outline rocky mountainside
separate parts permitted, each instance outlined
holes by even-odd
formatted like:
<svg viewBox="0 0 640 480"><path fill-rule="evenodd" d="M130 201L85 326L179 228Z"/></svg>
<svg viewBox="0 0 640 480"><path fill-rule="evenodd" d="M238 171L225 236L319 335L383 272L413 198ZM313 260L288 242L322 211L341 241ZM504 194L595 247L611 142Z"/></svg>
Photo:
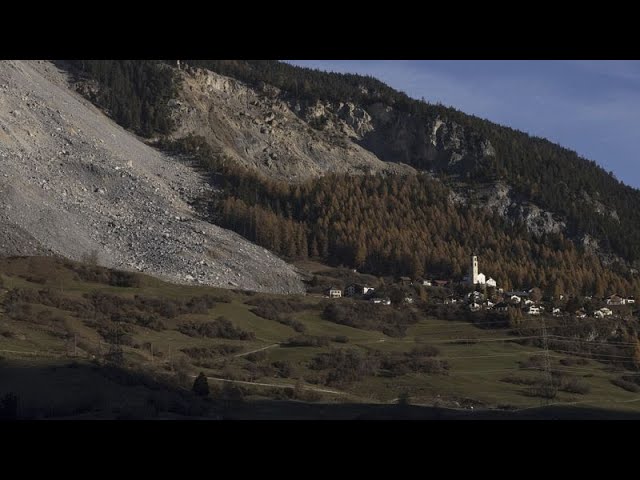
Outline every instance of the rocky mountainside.
<svg viewBox="0 0 640 480"><path fill-rule="evenodd" d="M169 137L176 139L191 135L202 136L220 154L240 164L254 168L269 177L290 181L302 181L328 173L415 173L413 168L400 162L388 163L377 157L374 153L359 145L363 137L372 127L370 115L351 104L341 104L335 114L332 107L321 103L311 106L285 101L277 88L267 85L262 89L254 88L239 81L204 69L191 69L178 71L181 86L178 97L170 102L176 130ZM322 120L331 115L331 121Z"/></svg>
<svg viewBox="0 0 640 480"><path fill-rule="evenodd" d="M290 265L238 235L199 219L193 206L194 201L210 188L201 175L188 165L160 153L117 125L97 109L69 88L66 75L47 61L1 61L0 66L0 234L0 255L58 254L75 260L96 255L100 264L108 267L140 271L176 282L275 292L301 292L302 287L298 274Z"/></svg>
<svg viewBox="0 0 640 480"><path fill-rule="evenodd" d="M495 151L490 141L469 131L454 121L437 118L427 122L418 117L377 102L365 108L350 102L311 101L289 95L268 84L254 87L238 80L205 69L188 68L177 71L181 86L177 98L169 102L176 127L170 138L177 139L192 135L201 136L222 156L258 171L270 178L292 182L300 182L329 173L356 174L438 172L465 178L470 172L483 170L494 161ZM494 209L513 222L522 221L535 234L564 232L567 224L556 215L513 193L512 188L502 182L491 181L478 188L469 188L468 184L453 183L451 198L471 206Z"/></svg>

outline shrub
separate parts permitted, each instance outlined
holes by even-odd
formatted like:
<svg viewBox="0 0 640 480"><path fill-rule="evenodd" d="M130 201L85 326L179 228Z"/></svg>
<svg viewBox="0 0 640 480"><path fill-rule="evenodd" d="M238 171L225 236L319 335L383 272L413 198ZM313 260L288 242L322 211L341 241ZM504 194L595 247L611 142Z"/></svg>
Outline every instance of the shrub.
<svg viewBox="0 0 640 480"><path fill-rule="evenodd" d="M611 383L621 388L630 392L636 393L640 392L640 385L637 384L624 379L625 378L617 378L612 380L611 379Z"/></svg>
<svg viewBox="0 0 640 480"><path fill-rule="evenodd" d="M374 355L361 353L359 350L351 349L332 349L327 353L322 353L312 358L309 367L314 370L329 370L324 378L325 385L336 385L350 383L360 380L366 376L374 374L378 368L379 362L378 358Z"/></svg>
<svg viewBox="0 0 640 480"><path fill-rule="evenodd" d="M180 349L181 351L190 357L196 359L201 359L210 358L216 355L221 355L225 356L239 352L242 348L241 346L228 344L221 344L219 345L214 345L206 347L193 347Z"/></svg>
<svg viewBox="0 0 640 480"><path fill-rule="evenodd" d="M589 360L585 358L577 357L579 358L572 357L568 357L560 360L559 363L565 366L584 365L585 365L589 364Z"/></svg>
<svg viewBox="0 0 640 480"><path fill-rule="evenodd" d="M532 378L524 377L513 375L509 375L501 379L502 383L503 382L519 385L533 385L538 384L540 380L536 378Z"/></svg>
<svg viewBox="0 0 640 480"><path fill-rule="evenodd" d="M276 361L271 364L276 371L276 376L283 378L289 378L293 376L294 372L294 367L290 362L286 360Z"/></svg>
<svg viewBox="0 0 640 480"><path fill-rule="evenodd" d="M340 343L347 343L349 342L349 338L347 336L341 335L337 335L339 336L334 336L332 339L333 342Z"/></svg>
<svg viewBox="0 0 640 480"><path fill-rule="evenodd" d="M571 393L582 394L588 394L591 390L590 386L576 378L572 378L565 382L561 385L560 390Z"/></svg>
<svg viewBox="0 0 640 480"><path fill-rule="evenodd" d="M263 350L262 351L254 352L250 354L245 356L245 358L249 361L253 363L257 363L266 359L267 357L267 352Z"/></svg>
<svg viewBox="0 0 640 480"><path fill-rule="evenodd" d="M251 340L255 338L255 334L241 329L234 326L231 321L221 315L215 321L211 322L198 323L192 321L184 323L178 326L178 331L186 335L195 337L221 338L239 340Z"/></svg>
<svg viewBox="0 0 640 480"><path fill-rule="evenodd" d="M416 357L433 357L438 355L441 353L437 347L430 345L420 345L420 346L413 348L409 355Z"/></svg>
<svg viewBox="0 0 640 480"><path fill-rule="evenodd" d="M322 318L335 323L349 326L360 329L380 331L389 336L394 337L401 337L405 335L408 326L417 323L420 319L420 315L412 310L398 310L394 308L383 308L379 305L375 305L361 302L327 302L322 313Z"/></svg>
<svg viewBox="0 0 640 480"><path fill-rule="evenodd" d="M329 341L328 337L315 336L305 335L301 335L289 338L282 346L289 347L321 347L329 345Z"/></svg>

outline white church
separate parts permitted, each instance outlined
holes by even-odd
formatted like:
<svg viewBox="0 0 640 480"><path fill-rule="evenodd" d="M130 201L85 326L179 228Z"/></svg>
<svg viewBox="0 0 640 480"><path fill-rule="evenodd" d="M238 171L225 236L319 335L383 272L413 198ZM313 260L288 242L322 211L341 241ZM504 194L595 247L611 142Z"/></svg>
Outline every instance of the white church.
<svg viewBox="0 0 640 480"><path fill-rule="evenodd" d="M485 285L491 287L496 287L497 285L496 281L492 277L487 278L483 273L478 273L478 259L476 255L471 256L470 270L469 275L467 278L467 282L472 286L479 285Z"/></svg>

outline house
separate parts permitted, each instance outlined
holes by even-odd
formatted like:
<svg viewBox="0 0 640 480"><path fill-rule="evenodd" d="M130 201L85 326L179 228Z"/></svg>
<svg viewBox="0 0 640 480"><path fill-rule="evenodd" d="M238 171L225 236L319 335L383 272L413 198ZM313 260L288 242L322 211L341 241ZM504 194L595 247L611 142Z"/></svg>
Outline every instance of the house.
<svg viewBox="0 0 640 480"><path fill-rule="evenodd" d="M374 290L374 288L359 284L353 284L349 285L344 291L345 296L366 295L372 293Z"/></svg>
<svg viewBox="0 0 640 480"><path fill-rule="evenodd" d="M614 294L607 298L606 303L608 305L615 305L617 306L626 304L626 299Z"/></svg>
<svg viewBox="0 0 640 480"><path fill-rule="evenodd" d="M409 277L404 276L400 277L400 282L404 285L410 285L411 283L411 278Z"/></svg>
<svg viewBox="0 0 640 480"><path fill-rule="evenodd" d="M503 302L502 302L495 305L494 310L501 313L507 313L509 308L509 306L507 303Z"/></svg>
<svg viewBox="0 0 640 480"><path fill-rule="evenodd" d="M552 312L553 316L557 317L562 316L562 314L561 309L556 307L557 308L553 308Z"/></svg>
<svg viewBox="0 0 640 480"><path fill-rule="evenodd" d="M381 304L383 299L376 297L375 298L371 298L370 301L371 302L374 304Z"/></svg>
<svg viewBox="0 0 640 480"><path fill-rule="evenodd" d="M484 304L485 308L490 309L492 309L493 308L495 304L489 300L487 300Z"/></svg>
<svg viewBox="0 0 640 480"><path fill-rule="evenodd" d="M385 305L391 305L391 300L389 298L385 298L382 300L382 304Z"/></svg>
<svg viewBox="0 0 640 480"><path fill-rule="evenodd" d="M451 295L444 299L444 304L455 304L457 303L457 299L452 295Z"/></svg>
<svg viewBox="0 0 640 480"><path fill-rule="evenodd" d="M490 287L496 288L497 286L497 281L490 277L486 280L486 285Z"/></svg>
<svg viewBox="0 0 640 480"><path fill-rule="evenodd" d="M604 316L603 312L601 310L597 310L593 312L594 319L595 318L603 318Z"/></svg>
<svg viewBox="0 0 640 480"><path fill-rule="evenodd" d="M626 303L629 304L635 304L635 298L633 297L627 297L626 299Z"/></svg>
<svg viewBox="0 0 640 480"><path fill-rule="evenodd" d="M586 318L587 315L584 309L581 308L575 312L575 316L578 318Z"/></svg>
<svg viewBox="0 0 640 480"><path fill-rule="evenodd" d="M472 291L474 292L471 292L466 295L467 299L468 300L473 301L480 300L484 298L484 295L480 292L476 291Z"/></svg>
<svg viewBox="0 0 640 480"><path fill-rule="evenodd" d="M530 296L530 292L526 291L509 291L507 292L503 292L508 296L517 296L521 298L527 298Z"/></svg>
<svg viewBox="0 0 640 480"><path fill-rule="evenodd" d="M530 315L540 315L541 312L539 307L534 305L530 305L528 308L527 313Z"/></svg>
<svg viewBox="0 0 640 480"><path fill-rule="evenodd" d="M331 287L325 291L325 294L330 298L341 298L342 296L342 292L339 288Z"/></svg>
<svg viewBox="0 0 640 480"><path fill-rule="evenodd" d="M513 304L517 304L521 303L522 299L520 296L516 295L512 295L509 297L509 301Z"/></svg>
<svg viewBox="0 0 640 480"><path fill-rule="evenodd" d="M413 299L411 296L408 296L404 298L404 303L411 304L412 304L414 300Z"/></svg>
<svg viewBox="0 0 640 480"><path fill-rule="evenodd" d="M524 305L528 306L533 304L535 302L531 301L533 300L527 299L524 301Z"/></svg>
<svg viewBox="0 0 640 480"><path fill-rule="evenodd" d="M432 282L431 280L423 279L420 281L421 285L426 286L432 286Z"/></svg>
<svg viewBox="0 0 640 480"><path fill-rule="evenodd" d="M473 312L479 311L481 309L481 305L477 303L473 302L474 303L469 304L469 310Z"/></svg>
<svg viewBox="0 0 640 480"><path fill-rule="evenodd" d="M613 313L614 312L610 309L606 307L604 307L598 310L598 311L602 313L603 316L611 316Z"/></svg>

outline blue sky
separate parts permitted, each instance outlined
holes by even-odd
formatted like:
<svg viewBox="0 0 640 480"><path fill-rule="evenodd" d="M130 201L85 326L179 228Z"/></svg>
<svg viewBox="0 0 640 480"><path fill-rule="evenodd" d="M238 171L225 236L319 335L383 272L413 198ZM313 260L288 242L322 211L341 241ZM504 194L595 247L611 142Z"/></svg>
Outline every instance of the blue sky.
<svg viewBox="0 0 640 480"><path fill-rule="evenodd" d="M400 60L289 60L293 64L330 71L357 73L371 75L415 98L423 97L430 103L438 102L516 129L551 140L575 151L582 156L595 161L626 184L640 189L640 157L638 153L640 145L640 61L566 61Z"/></svg>

